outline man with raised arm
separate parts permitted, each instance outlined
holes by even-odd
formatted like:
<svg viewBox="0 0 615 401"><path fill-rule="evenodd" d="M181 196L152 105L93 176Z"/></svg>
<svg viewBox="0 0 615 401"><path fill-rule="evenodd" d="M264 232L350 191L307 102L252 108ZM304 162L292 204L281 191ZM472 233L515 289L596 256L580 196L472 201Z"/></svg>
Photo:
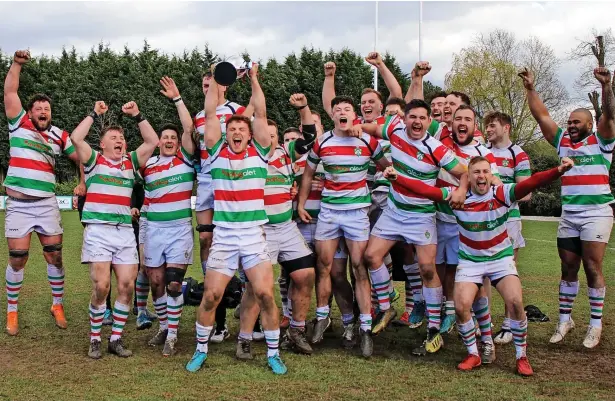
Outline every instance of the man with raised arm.
<svg viewBox="0 0 615 401"><path fill-rule="evenodd" d="M182 282L188 265L192 264L193 241L191 199L194 180L193 154L195 146L192 140L193 126L191 117L173 79L165 76L160 81L163 95L175 103L182 126L181 136L179 128L172 124L165 124L161 129L159 146L160 154L152 157L139 169L144 180L145 198L144 205L147 211L143 213L147 219L144 236L144 262L150 281L154 306L159 319L159 330L147 344L154 346L164 344L163 356L174 356L179 322L183 307Z"/></svg>
<svg viewBox="0 0 615 401"><path fill-rule="evenodd" d="M492 164L486 157L476 156L471 159L468 166L469 172L470 188L462 208L454 211L459 227L459 265L457 269L455 281L455 302L458 330L467 348L468 356L457 366L460 370L469 371L482 365L476 343L475 324L471 314L471 307L484 279L488 277L502 296L512 315L511 323L516 351L516 370L519 375L526 376L534 375L526 355L527 341L527 322L522 300L522 289L513 257L514 252L507 230L508 211L511 204L527 195L536 188L553 182L573 167L573 161L568 158L563 158L560 166L534 175L529 179L518 184L501 184L497 185L491 170ZM392 167L384 173L398 186L437 202L444 202L449 198L454 187L444 188L435 188L420 181L407 178L397 173Z"/></svg>
<svg viewBox="0 0 615 401"><path fill-rule="evenodd" d="M330 101L333 111L334 129L322 135L316 142L308 157L308 162L303 175L297 208L299 217L307 224L312 218L305 208L313 177L318 164L323 163L325 174L325 181L319 216L315 234L317 259L317 321L313 329L312 343L321 342L325 331L331 323L329 307L329 299L331 292L331 272L334 255L341 237L345 239L355 280L355 294L360 310L360 322L361 352L367 358L373 353L370 290L370 283L363 261L363 257L369 237L369 219L367 214L371 201L366 179L369 161L373 160L383 168L390 164L384 157L381 146L375 138L368 135L359 133L357 138L350 136L355 116L354 107L351 97L339 96Z"/></svg>
<svg viewBox="0 0 615 401"><path fill-rule="evenodd" d="M281 292L284 284L291 304L289 326L285 338L290 348L300 353L311 354L312 349L305 336L307 315L309 311L310 300L315 278L314 271L315 260L311 250L292 219L292 194L294 182L293 164L303 155L308 153L316 136L316 128L304 94L293 94L290 98L291 105L300 112L303 137L280 145L277 126L269 123L268 128L271 139L271 148L269 155L268 171L264 194L265 208L269 222L263 226L272 263L281 265L281 274L285 279L280 286ZM251 283L247 283L246 294L242 299L241 316L241 326L236 353L237 359L252 359L250 347L252 336L252 331L258 312Z"/></svg>
<svg viewBox="0 0 615 401"><path fill-rule="evenodd" d="M578 273L582 261L587 278L590 307L590 323L583 344L587 348L593 348L598 345L602 331L602 314L606 289L602 266L613 223L613 212L610 205L615 202L609 184L609 172L615 147L615 97L613 93L611 74L605 67L594 68L594 76L602 87L603 114L597 124L597 130L593 131L593 117L587 109L581 108L574 110L568 118L566 131L560 128L550 115L535 89L533 72L525 69L519 73L526 91L529 108L546 140L556 148L559 158L570 157L576 165L563 176L561 184L562 214L558 228L557 241L558 251L561 261L562 272L559 293L559 321L550 342L559 344L574 326L571 316L573 304L579 289Z"/></svg>
<svg viewBox="0 0 615 401"><path fill-rule="evenodd" d="M55 157L63 153L80 167L80 183L74 190L74 195L83 196L85 192L83 169L75 152L68 133L52 125L51 100L48 96L41 94L34 95L27 104L27 111L23 108L18 92L21 69L30 59L29 51L21 50L15 53L11 66L6 76L4 87L4 105L9 127L9 152L10 156L7 175L3 184L8 195L5 218L5 235L8 244L9 258L6 269L7 317L6 330L9 335L15 335L19 332L18 315L18 297L22 286L25 266L28 260L32 231L36 232L43 249L43 253L47 266L48 279L52 292L52 305L50 310L57 327L65 330L67 326L63 305L64 283L64 269L62 257L62 236L63 232L58 204L55 195Z"/></svg>
<svg viewBox="0 0 615 401"><path fill-rule="evenodd" d="M210 160L204 140L204 134L208 117L204 109L195 116L194 125L199 136L200 152L200 163L197 167L197 192L195 209L197 224L196 229L199 233L200 255L202 270L205 271L212 239L214 226L212 222L214 201L212 179L210 168ZM235 114L251 116L253 111L252 106L244 107L225 98L228 87L218 85L217 102L215 112L209 114L219 122L223 137L226 132L226 122ZM213 343L223 342L230 335L226 326L226 308L220 304L215 329L211 339ZM202 90L205 97L211 85L214 81L212 71L207 71L202 76Z"/></svg>
<svg viewBox="0 0 615 401"><path fill-rule="evenodd" d="M101 339L100 334L103 318L106 308L106 298L110 287L111 267L117 279L117 296L113 309L113 319L112 332L107 351L121 357L130 357L133 353L122 343L122 334L128 315L138 268L137 246L133 229L130 203L134 182L140 166L144 166L158 144L158 136L150 124L141 114L136 103L131 101L122 106L122 112L136 120L144 142L134 151L126 153L126 142L123 129L118 126L107 126L100 134L100 152L92 149L85 139L92 125L108 108L104 102L99 101L95 103L94 111L77 126L71 135L72 140L79 158L84 165L87 193L82 215L82 222L87 224L84 229L81 261L88 264L93 287L89 308L91 329L88 356L94 359L101 359Z"/></svg>
<svg viewBox="0 0 615 401"><path fill-rule="evenodd" d="M263 228L268 221L264 203L264 196L271 140L267 127L265 98L257 77L258 65L254 64L249 74L252 88L252 102L255 110L253 126L248 116L235 115L228 120L226 138L222 136L219 120L207 118L205 130L205 143L209 155L214 196L214 211L213 222L215 226L211 250L206 269L203 300L198 308L196 325L197 347L193 356L186 366L187 371L197 372L208 357L208 340L213 327L215 311L224 293L226 286L241 264L247 278L250 282L261 313L262 324L268 349L268 365L275 374L285 374L287 370L279 355L279 331L278 311L273 295L273 272ZM218 102L219 89L216 81L211 81L205 102L205 115L213 115Z"/></svg>
<svg viewBox="0 0 615 401"><path fill-rule="evenodd" d="M506 184L519 183L527 179L531 176L530 162L528 156L521 147L511 142L510 133L512 126L512 118L504 113L496 111L486 115L484 119L489 148L495 157L501 181ZM521 233L522 225L518 203L514 202L510 207L507 224L507 229L513 245L515 263L518 263L518 249L525 247L525 241ZM501 327L494 337L494 343L499 344L506 344L512 341L513 337L510 328L510 312L505 309L505 317ZM531 194L519 201L523 202L530 200Z"/></svg>
<svg viewBox="0 0 615 401"><path fill-rule="evenodd" d="M390 279L383 261L385 255L397 241L403 241L407 244L414 244L421 276L423 280L423 295L425 299L428 319L428 331L426 339L421 346L413 351L417 355L437 352L441 347L443 342L440 333L440 312L442 304L442 286L435 269L436 245L437 241L435 217L435 207L432 201L412 193L393 183L390 188L387 207L372 230L365 256L372 280L377 291L380 305L380 312L376 319L380 328L385 328L395 315L388 301L388 287ZM406 107L404 120L398 117L388 118L385 125L364 124L356 128L357 132L364 131L370 134L390 141L393 165L400 174L412 179L421 180L434 187L440 169L443 168L461 180L459 188L455 193L451 202L455 205L459 205L463 202L467 188L467 179L466 168L458 162L451 150L428 134L427 129L431 122L429 105L421 100L412 100Z"/></svg>

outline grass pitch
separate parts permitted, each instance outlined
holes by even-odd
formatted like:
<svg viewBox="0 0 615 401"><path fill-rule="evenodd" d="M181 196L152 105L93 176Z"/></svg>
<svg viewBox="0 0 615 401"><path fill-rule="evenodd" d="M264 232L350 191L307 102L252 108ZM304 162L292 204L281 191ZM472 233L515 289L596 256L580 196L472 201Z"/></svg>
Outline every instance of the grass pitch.
<svg viewBox="0 0 615 401"><path fill-rule="evenodd" d="M209 357L203 369L196 374L187 373L183 367L194 351L194 307L186 306L181 320L177 356L163 359L161 349L148 347L146 342L157 330L135 331L135 316L131 315L125 330L125 342L135 353L134 358L122 359L107 354L105 340L103 360L93 361L87 357L89 326L87 309L91 287L87 267L80 264L82 229L76 212L62 212L64 228L65 302L69 329L57 330L49 313L51 295L40 245L34 238L19 300L20 334L13 338L4 333L6 298L3 290L0 304L2 329L0 333L0 400L259 400L292 400L296 399L335 400L379 399L390 400L600 400L615 399L615 343L613 328L615 314L612 299L615 244L611 241L604 264L608 287L602 342L595 350L586 350L582 345L589 313L585 279L581 273L581 288L576 301L573 316L577 326L559 347L547 344L558 317L559 262L555 244L557 222L523 222L523 232L528 246L521 251L519 270L524 286L524 304L535 304L552 319L547 323L529 323L528 355L536 373L533 378L521 378L514 374L514 348L512 344L497 348L497 361L492 365L467 374L456 371L455 366L465 355L465 349L455 333L445 340L445 348L437 354L421 358L413 357L409 351L424 339L425 329L391 328L374 339L374 356L369 360L362 359L357 350L348 353L340 348L341 323L338 310L334 305L334 334L328 336L311 357L282 353L290 374L277 378L266 369L266 346L262 343L253 345L254 360L245 364L233 359L238 323L229 309L229 327L233 336L226 343L210 345ZM503 308L500 296L494 294L492 312L497 331L503 317ZM395 306L400 315L403 311L403 283L395 283L402 296ZM190 267L188 275L202 280L199 266ZM0 260L7 261L7 246L0 246ZM110 327L103 327L103 339L110 335ZM0 213L0 230L4 231L4 214ZM0 276L4 281L4 268Z"/></svg>

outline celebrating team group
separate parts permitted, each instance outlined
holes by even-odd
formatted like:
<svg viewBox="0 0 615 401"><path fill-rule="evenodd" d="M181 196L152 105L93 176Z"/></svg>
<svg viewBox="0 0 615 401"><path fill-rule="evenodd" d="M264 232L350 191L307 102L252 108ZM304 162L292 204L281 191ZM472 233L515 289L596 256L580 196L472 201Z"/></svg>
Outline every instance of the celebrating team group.
<svg viewBox="0 0 615 401"><path fill-rule="evenodd" d="M299 125L280 134L276 122L269 119L256 63L246 72L252 89L249 105L244 107L226 99L227 88L215 82L213 68L202 75L204 109L192 118L172 78L161 77L161 94L176 106L181 126L166 124L156 131L145 117L156 110L141 111L135 101L124 104L121 111L135 121L144 142L129 153L122 126L100 126L108 107L102 99L70 134L52 125L51 98L38 93L23 107L18 94L20 72L31 58L27 51L16 51L4 85L5 110L9 124L10 162L4 185L7 195L5 230L10 254L6 271L7 333L18 335L18 302L33 231L42 243L52 295L51 313L59 329L68 327L63 306L62 224L55 196L55 158L63 153L80 167L80 182L74 194L86 196L81 219L84 226L81 262L88 265L91 279L89 357L102 358L101 333L113 271L117 280L117 295L112 310L108 352L125 358L133 354L122 340L136 281L149 281L159 326L149 345L163 346L162 355L174 356L183 304L182 281L194 258L191 198L196 177L196 217L205 290L196 314L196 349L185 369L196 373L209 356L208 344L214 334L227 333L226 327L215 327L226 287L237 273L244 284L239 312L240 322L236 355L239 360L252 359L251 345L259 325L266 341L268 367L276 374L288 373L279 348L309 355L331 327L331 304L335 298L343 323L342 346L350 350L358 344L363 357L372 356L374 337L392 323L416 329L426 320L426 339L412 351L416 356L440 351L446 334L456 328L469 354L457 367L465 372L495 361L495 344L515 343L517 374L528 376L534 373L526 355L528 326L522 299L522 288L516 265L518 250L524 246L518 202L529 201L532 191L561 178L562 215L556 236L562 271L559 289L559 319L550 343L560 343L574 326L571 314L578 290L581 261L587 277L591 317L583 345L591 349L600 342L605 288L602 265L613 222L609 171L615 146L615 105L610 72L599 66L593 74L602 87L603 113L595 125L588 109L575 109L569 116L566 129L558 128L535 89L532 71L520 71L529 107L545 139L557 150L561 165L532 175L527 154L510 140L512 117L495 110L484 116L485 138L478 128L478 117L466 93L436 93L428 104L423 98L423 77L432 69L427 61L415 64L406 96L378 53L369 53L365 61L377 68L391 95L384 103L380 92L367 87L360 98L360 118L352 97L335 95L335 63L325 63L322 103L335 128L324 133L320 118L304 94L290 94L289 106L297 111ZM398 295L392 284L391 269L395 257L405 273L405 311L399 318L391 304ZM492 335L490 298L492 285L504 299L505 317L500 331ZM131 195L136 181L144 183L145 199L140 212L138 239L132 229ZM283 311L281 321L275 300L273 264L279 264ZM97 151L85 139L93 128L100 133ZM306 325L315 288L315 318ZM139 248L143 258L139 271Z"/></svg>

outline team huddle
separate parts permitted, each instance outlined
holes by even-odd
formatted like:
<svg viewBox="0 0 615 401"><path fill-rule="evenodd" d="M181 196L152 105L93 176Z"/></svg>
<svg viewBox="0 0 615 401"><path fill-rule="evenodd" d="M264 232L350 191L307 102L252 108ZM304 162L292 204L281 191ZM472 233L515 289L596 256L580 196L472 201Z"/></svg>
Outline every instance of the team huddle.
<svg viewBox="0 0 615 401"><path fill-rule="evenodd" d="M335 63L325 63L322 103L335 128L324 133L320 115L309 107L305 94L291 94L288 104L297 112L299 124L280 133L276 122L267 118L266 99L259 82L257 63L246 72L252 89L249 104L244 107L226 99L226 87L218 84L209 70L202 75L204 109L192 118L172 78L161 77L161 94L176 106L181 127L168 123L156 131L134 101L123 105L122 112L135 120L144 141L129 153L122 126L102 126L98 151L85 140L93 126L98 128L109 107L101 100L71 133L51 125L51 98L39 93L24 108L18 95L20 71L30 58L28 51L17 51L4 83L4 103L9 124L10 162L4 185L7 195L5 230L10 255L6 270L7 334L18 335L18 301L33 232L39 234L53 296L51 312L59 329L68 327L63 305L62 225L55 195L55 158L63 153L80 167L80 182L74 194L85 197L81 218L84 227L81 262L88 265L93 287L89 305L90 331L89 358L102 358L101 328L105 320L112 326L107 351L123 358L133 355L122 339L136 283L139 326L149 323L145 311L149 283L159 329L147 344L162 347L163 356L174 356L184 301L182 286L187 267L193 263L193 234L191 198L196 179L196 219L205 289L196 313L196 349L185 369L196 373L208 359L210 343L228 339L223 298L228 284L238 274L244 291L237 311L240 319L236 356L240 360L252 359L251 342L265 339L268 367L276 374L288 373L279 349L310 355L330 328L333 298L340 310L343 327L341 345L348 350L358 346L363 357L372 356L374 337L392 324L416 329L426 321L426 339L411 352L418 356L439 352L448 333L456 328L469 354L457 367L465 372L496 361L495 344L515 343L517 373L526 377L534 374L526 354L528 325L516 263L519 249L525 246L518 203L529 201L532 191L561 178L562 213L556 238L562 269L559 291L559 319L550 343L560 343L575 325L571 316L581 262L587 275L591 317L583 345L591 349L600 343L605 287L602 265L613 222L609 171L615 146L615 103L610 72L601 66L593 71L602 88L603 113L596 123L588 109L575 109L569 116L565 130L557 126L535 90L532 71L520 71L530 110L546 140L557 150L561 165L532 175L528 155L510 139L512 117L495 110L483 117L487 142L478 128L478 117L466 93L436 93L428 104L423 96L423 77L432 69L427 62L417 62L406 96L378 53L370 53L365 60L379 71L391 95L384 103L380 93L369 87L362 92L359 118L352 98L335 94ZM400 296L392 285L392 265L402 266L405 279L405 311L399 318L391 303ZM503 297L505 320L494 336L491 321L491 286ZM141 210L131 210L131 199L136 182L145 188ZM274 264L280 264L281 319L274 294ZM107 303L113 271L118 291L112 309ZM315 290L315 318L307 321ZM135 236L133 221L138 217L139 236Z"/></svg>

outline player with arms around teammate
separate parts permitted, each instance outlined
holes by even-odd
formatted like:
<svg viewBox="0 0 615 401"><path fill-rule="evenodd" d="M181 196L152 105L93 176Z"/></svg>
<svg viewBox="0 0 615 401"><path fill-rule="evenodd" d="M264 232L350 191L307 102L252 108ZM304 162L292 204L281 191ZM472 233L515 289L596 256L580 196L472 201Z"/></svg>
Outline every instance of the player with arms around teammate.
<svg viewBox="0 0 615 401"><path fill-rule="evenodd" d="M10 157L7 175L3 184L8 195L5 219L5 236L8 242L9 258L6 270L7 318L6 330L9 335L16 335L19 329L17 312L18 306L18 298L24 275L24 269L28 259L32 231L36 231L43 249L43 254L47 264L48 279L51 286L53 299L51 311L59 328L66 329L67 325L63 307L64 279L64 270L62 258L62 228L59 209L55 195L55 157L63 153L74 162L78 164L79 160L67 132L51 125L51 99L45 95L39 94L33 96L25 111L18 95L20 73L23 65L31 59L28 51L22 50L15 53L12 64L6 76L4 87L4 101L5 111L9 125L9 148ZM80 164L80 183L75 189L74 194L82 197L85 193L83 169Z"/></svg>
<svg viewBox="0 0 615 401"><path fill-rule="evenodd" d="M569 116L566 131L562 130L551 117L535 89L533 73L526 69L519 74L523 80L531 113L537 121L546 140L555 147L560 158L569 157L575 162L575 166L562 177L561 193L562 201L562 214L558 228L557 241L562 270L559 294L559 321L550 343L560 343L574 326L571 316L573 303L579 288L578 273L582 261L588 282L588 295L590 303L590 322L583 345L589 349L598 345L602 331L602 314L606 289L602 266L613 223L613 212L609 204L615 202L609 184L609 172L615 147L615 97L613 93L611 74L607 69L600 67L594 70L594 75L602 87L603 114L597 125L597 130L593 132L593 117L587 109L576 109Z"/></svg>
<svg viewBox="0 0 615 401"><path fill-rule="evenodd" d="M185 105L174 81L168 77L164 77L159 81L163 87L162 93L176 105L182 126L181 138L178 128L170 123L161 128L159 147L160 154L149 159L140 169L144 182L147 225L145 229L144 260L152 289L153 301L160 325L158 331L148 344L154 346L164 344L163 356L170 356L174 354L178 328L183 306L182 283L188 265L192 264L193 241L191 199L194 177L192 158L195 146L192 140L193 124L190 114Z"/></svg>
<svg viewBox="0 0 615 401"><path fill-rule="evenodd" d="M381 312L376 319L378 328L387 326L395 314L391 307L386 294L390 279L383 263L383 257L398 240L415 246L420 274L423 281L423 295L427 306L428 328L427 338L422 345L413 351L417 355L437 352L441 347L443 342L440 333L440 312L442 304L442 284L436 272L435 264L437 236L436 237L435 206L431 200L415 194L392 182L388 198L388 207L382 214L372 230L365 257L373 283L375 283ZM397 116L388 118L385 125L364 124L357 128L377 137L381 137L390 141L393 165L399 174L411 179L423 181L428 185L435 186L439 170L443 168L460 180L460 187L453 195L451 201L456 207L462 203L467 189L467 179L466 168L459 163L452 151L428 134L427 129L431 122L429 105L421 100L412 100L406 107L404 120Z"/></svg>
<svg viewBox="0 0 615 401"><path fill-rule="evenodd" d="M341 236L345 239L355 279L355 295L360 311L360 325L361 349L363 356L368 357L373 353L370 290L370 284L363 258L369 236L369 220L367 212L372 202L367 185L367 169L371 159L382 168L390 165L376 139L366 134L357 133L358 137L351 137L353 120L356 116L351 97L338 96L331 101L333 112L334 129L322 135L315 143L308 157L308 164L305 169L300 188L298 206L298 215L306 223L311 220L311 215L306 211L305 206L311 187L311 182L318 164L322 162L325 170L325 182L321 202L321 208L315 233L318 279L316 288L317 298L317 321L314 326L313 343L321 341L324 333L331 323L329 315L329 298L331 294L331 272L333 260Z"/></svg>
<svg viewBox="0 0 615 401"><path fill-rule="evenodd" d="M512 316L511 323L516 351L516 365L517 373L523 376L531 376L533 372L526 355L527 341L527 319L523 310L522 289L513 257L514 252L507 230L508 211L511 204L525 196L535 189L553 182L573 167L573 161L564 157L560 166L537 174L519 184L507 184L492 186L495 182L491 169L491 163L486 157L478 156L471 159L468 166L470 179L470 188L462 209L453 210L459 226L459 263L456 274L454 294L458 329L468 350L468 355L458 366L458 370L469 371L481 365L481 358L478 353L475 334L475 325L471 315L472 305L484 278L489 278L503 298ZM398 174L391 168L385 174L400 186L435 201L442 202L449 198L454 187L444 188L434 188L416 180L411 180Z"/></svg>
<svg viewBox="0 0 615 401"><path fill-rule="evenodd" d="M252 87L252 103L255 109L254 124L245 116L233 116L227 122L227 136L223 138L218 119L207 119L205 130L205 142L211 161L211 173L214 192L214 212L213 221L215 225L213 241L205 275L203 300L198 308L196 325L197 347L193 356L186 366L187 371L197 372L208 357L208 340L213 326L215 310L220 302L229 281L241 264L247 278L250 282L261 313L262 324L268 348L268 365L275 374L285 374L287 370L279 355L279 331L278 311L273 295L273 272L263 228L268 221L264 203L264 194L271 141L267 127L265 98L257 77L258 67L255 63L249 73ZM206 114L213 115L218 99L218 85L212 80L205 102Z"/></svg>
<svg viewBox="0 0 615 401"><path fill-rule="evenodd" d="M128 315L138 268L137 244L133 230L130 203L135 178L140 166L144 166L158 144L158 136L150 124L141 114L135 102L129 102L122 106L122 112L136 120L144 142L134 151L127 153L123 128L116 126L105 127L100 136L100 152L92 149L85 139L92 125L108 108L104 102L100 101L95 103L94 111L77 126L70 136L85 170L87 193L81 221L86 224L83 235L82 256L82 264L88 264L93 287L89 308L91 332L88 356L94 359L101 358L101 339L100 334L103 318L106 308L106 298L110 289L111 267L117 279L117 297L114 305L112 332L108 346L108 351L121 357L130 357L133 353L123 345L121 337Z"/></svg>
<svg viewBox="0 0 615 401"><path fill-rule="evenodd" d="M496 111L488 114L484 119L489 148L495 157L501 181L506 184L519 183L531 177L530 161L528 156L521 147L511 142L510 133L512 126L512 118L504 113ZM522 223L518 203L514 201L509 210L507 228L513 246L515 263L518 263L518 249L525 247L525 241L522 235ZM510 313L505 309L505 317L501 329L494 337L494 343L499 344L505 344L511 342L513 338L510 328ZM524 202L531 200L531 193L519 201Z"/></svg>

